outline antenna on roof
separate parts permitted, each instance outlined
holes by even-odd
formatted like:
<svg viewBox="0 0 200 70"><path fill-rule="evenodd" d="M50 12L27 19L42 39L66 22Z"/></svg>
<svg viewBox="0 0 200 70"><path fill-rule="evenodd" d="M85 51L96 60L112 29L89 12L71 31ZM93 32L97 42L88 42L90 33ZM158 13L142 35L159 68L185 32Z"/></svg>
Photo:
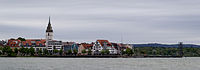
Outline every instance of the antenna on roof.
<svg viewBox="0 0 200 70"><path fill-rule="evenodd" d="M123 45L123 34L121 34L121 42Z"/></svg>

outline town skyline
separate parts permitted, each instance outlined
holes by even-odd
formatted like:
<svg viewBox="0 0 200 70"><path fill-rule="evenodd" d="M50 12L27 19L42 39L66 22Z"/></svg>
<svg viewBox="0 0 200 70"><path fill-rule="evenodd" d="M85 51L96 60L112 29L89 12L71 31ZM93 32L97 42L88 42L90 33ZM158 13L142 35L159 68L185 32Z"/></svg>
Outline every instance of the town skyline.
<svg viewBox="0 0 200 70"><path fill-rule="evenodd" d="M20 1L14 1L12 2L8 1L4 1L0 2L0 9L2 9L0 12L2 16L0 18L0 39L3 40L11 38L16 38L21 37L33 39L36 38L38 39L45 38L45 33L43 30L46 28L48 20L48 16L51 16L53 29L55 30L55 34L54 39L65 41L82 42L93 42L99 39L105 39L114 42L118 42L118 43L122 42L120 37L123 37L123 43L160 43L175 44L179 42L187 43L192 44L200 44L200 34L198 30L200 25L199 24L199 17L200 17L198 13L200 10L198 9L200 5L199 4L200 1L189 1L185 0L179 1L156 1L158 0L142 1L131 0L123 1L122 0L116 1L111 1L113 0L107 1L104 0L100 1L89 1L91 0L81 1L61 0L56 2L52 0L47 2L45 1L27 1L24 0Z"/></svg>
<svg viewBox="0 0 200 70"><path fill-rule="evenodd" d="M66 41L70 42L85 43L91 43L96 41L94 40L110 40L112 42L120 43L135 44L150 44L154 43L167 44L176 44L180 42L184 42L183 41L171 42L165 42L153 41L149 42L151 41L147 42L129 42L125 41L125 43L123 39L125 39L122 37L122 33L121 35L117 41L111 40L108 38L104 37L100 38L96 38L92 40L77 40L79 39L75 40L58 39L60 38L56 37L58 35L56 34L54 35L56 36L52 37L56 40ZM11 38L16 39L20 37L27 39L45 39L45 36L41 37L43 38L34 37L34 36L31 37L27 36L26 38L26 34L25 36L20 36L16 37L18 36L13 36L12 38L12 36L8 38L4 39L0 39L2 40L6 40L11 39ZM200 43L193 43L195 42L191 43L187 43L187 42L184 44L195 44L199 45ZM57 26L55 24L51 24L53 25L54 28L53 29L56 31L58 31L54 29L55 28L54 25ZM49 23L49 21L48 19L48 23L46 22L47 25ZM52 17L50 16L48 16L48 18ZM45 31L43 31L44 33L42 34L45 34ZM50 22L52 22L51 20Z"/></svg>

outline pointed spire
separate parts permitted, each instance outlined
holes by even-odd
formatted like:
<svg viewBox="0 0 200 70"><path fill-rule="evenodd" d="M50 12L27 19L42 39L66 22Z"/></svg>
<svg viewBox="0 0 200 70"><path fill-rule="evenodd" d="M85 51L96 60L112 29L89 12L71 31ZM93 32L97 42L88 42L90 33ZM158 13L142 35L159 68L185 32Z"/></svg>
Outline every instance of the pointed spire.
<svg viewBox="0 0 200 70"><path fill-rule="evenodd" d="M53 32L53 30L51 24L50 17L49 15L49 19L48 26L46 32Z"/></svg>
<svg viewBox="0 0 200 70"><path fill-rule="evenodd" d="M50 17L49 15L49 24L51 24Z"/></svg>

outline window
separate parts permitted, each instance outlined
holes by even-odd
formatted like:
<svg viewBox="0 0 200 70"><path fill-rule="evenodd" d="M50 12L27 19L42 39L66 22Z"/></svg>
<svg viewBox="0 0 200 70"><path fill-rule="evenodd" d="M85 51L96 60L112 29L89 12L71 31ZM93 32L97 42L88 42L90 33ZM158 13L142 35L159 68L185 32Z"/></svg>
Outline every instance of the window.
<svg viewBox="0 0 200 70"><path fill-rule="evenodd" d="M36 41L31 41L31 43L36 43Z"/></svg>

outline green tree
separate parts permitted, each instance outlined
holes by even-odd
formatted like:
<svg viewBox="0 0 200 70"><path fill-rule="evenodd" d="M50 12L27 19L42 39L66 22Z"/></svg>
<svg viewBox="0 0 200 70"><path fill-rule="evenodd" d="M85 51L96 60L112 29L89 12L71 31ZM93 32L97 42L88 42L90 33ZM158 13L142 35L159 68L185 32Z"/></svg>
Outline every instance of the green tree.
<svg viewBox="0 0 200 70"><path fill-rule="evenodd" d="M123 50L121 50L121 54L123 55L127 53Z"/></svg>
<svg viewBox="0 0 200 70"><path fill-rule="evenodd" d="M75 54L76 56L78 52L75 48L73 51L74 56Z"/></svg>
<svg viewBox="0 0 200 70"><path fill-rule="evenodd" d="M4 56L6 54L8 56L15 56L14 52L12 50L9 46L7 46L2 49Z"/></svg>
<svg viewBox="0 0 200 70"><path fill-rule="evenodd" d="M133 54L133 53L132 49L128 48L126 50L126 54L129 56Z"/></svg>
<svg viewBox="0 0 200 70"><path fill-rule="evenodd" d="M21 41L21 43L20 41L21 45L19 46L22 46L22 42L23 41L26 41L25 38L20 37L17 39Z"/></svg>
<svg viewBox="0 0 200 70"><path fill-rule="evenodd" d="M7 47L4 47L2 50L2 54L5 55L7 50Z"/></svg>
<svg viewBox="0 0 200 70"><path fill-rule="evenodd" d="M29 49L31 56L34 56L35 52L35 49L32 47Z"/></svg>
<svg viewBox="0 0 200 70"><path fill-rule="evenodd" d="M25 50L25 54L26 56L30 54L30 52L28 48L23 49Z"/></svg>
<svg viewBox="0 0 200 70"><path fill-rule="evenodd" d="M7 55L13 53L11 51L13 50L8 46L7 46L2 49L3 55Z"/></svg>
<svg viewBox="0 0 200 70"><path fill-rule="evenodd" d="M43 53L41 47L38 51L38 55L40 55L41 57L42 53Z"/></svg>
<svg viewBox="0 0 200 70"><path fill-rule="evenodd" d="M22 57L23 56L25 55L25 48L23 47L22 46L19 50L19 51Z"/></svg>
<svg viewBox="0 0 200 70"><path fill-rule="evenodd" d="M105 52L105 54L109 55L110 53L109 49L106 49Z"/></svg>
<svg viewBox="0 0 200 70"><path fill-rule="evenodd" d="M0 55L2 55L3 54L0 50Z"/></svg>
<svg viewBox="0 0 200 70"><path fill-rule="evenodd" d="M85 55L87 53L85 49L81 51L83 52L82 53Z"/></svg>
<svg viewBox="0 0 200 70"><path fill-rule="evenodd" d="M88 55L91 55L92 53L91 49L88 49Z"/></svg>
<svg viewBox="0 0 200 70"><path fill-rule="evenodd" d="M22 41L26 41L25 38L19 37L18 40Z"/></svg>
<svg viewBox="0 0 200 70"><path fill-rule="evenodd" d="M18 48L15 48L14 51L14 52L17 56L18 52Z"/></svg>
<svg viewBox="0 0 200 70"><path fill-rule="evenodd" d="M72 50L68 50L67 53L69 55L73 54L72 53Z"/></svg>
<svg viewBox="0 0 200 70"><path fill-rule="evenodd" d="M0 46L0 50L2 51L3 47Z"/></svg>
<svg viewBox="0 0 200 70"><path fill-rule="evenodd" d="M55 54L57 54L59 51L56 49L54 49L53 52Z"/></svg>
<svg viewBox="0 0 200 70"><path fill-rule="evenodd" d="M8 56L17 56L15 54L10 47L9 47L7 51Z"/></svg>
<svg viewBox="0 0 200 70"><path fill-rule="evenodd" d="M105 50L101 50L101 54L104 55L105 55Z"/></svg>
<svg viewBox="0 0 200 70"><path fill-rule="evenodd" d="M49 53L47 49L44 49L44 55L49 55Z"/></svg>
<svg viewBox="0 0 200 70"><path fill-rule="evenodd" d="M63 54L63 49L60 49L59 53L61 57Z"/></svg>
<svg viewBox="0 0 200 70"><path fill-rule="evenodd" d="M4 54L2 52L2 49L4 48L0 47L0 55Z"/></svg>

